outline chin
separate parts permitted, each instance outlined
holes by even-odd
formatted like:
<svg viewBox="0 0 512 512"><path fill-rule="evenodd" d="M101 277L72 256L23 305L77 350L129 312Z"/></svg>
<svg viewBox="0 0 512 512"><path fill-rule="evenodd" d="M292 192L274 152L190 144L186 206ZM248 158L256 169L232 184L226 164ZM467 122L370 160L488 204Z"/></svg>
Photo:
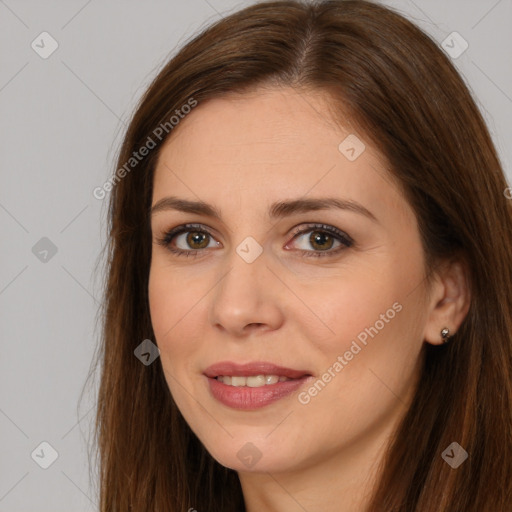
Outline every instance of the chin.
<svg viewBox="0 0 512 512"><path fill-rule="evenodd" d="M251 473L276 473L290 470L289 463L284 462L287 457L276 457L274 453L270 458L265 456L261 451L259 455L254 451L254 455L250 455L250 449L243 456L241 461L236 454L230 453L224 453L214 457L217 462L223 466L238 472Z"/></svg>
<svg viewBox="0 0 512 512"><path fill-rule="evenodd" d="M291 470L296 463L297 447L283 445L280 441L276 443L276 439L261 437L259 439L254 436L241 434L221 442L210 440L210 443L203 443L205 447L212 457L221 465L238 472L250 472L254 473L273 472L281 472Z"/></svg>

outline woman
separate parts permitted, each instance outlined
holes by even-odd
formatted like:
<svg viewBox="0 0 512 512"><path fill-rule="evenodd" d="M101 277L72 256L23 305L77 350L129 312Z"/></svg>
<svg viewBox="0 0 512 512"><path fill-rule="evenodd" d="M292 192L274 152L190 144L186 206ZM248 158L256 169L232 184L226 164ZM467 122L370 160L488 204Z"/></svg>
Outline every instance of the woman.
<svg viewBox="0 0 512 512"><path fill-rule="evenodd" d="M393 10L363 0L315 2L281 1L256 4L220 20L189 42L161 71L142 98L123 141L111 195L109 237L97 430L100 464L101 511L328 511L473 512L510 510L512 499L512 298L512 217L505 178L491 137L469 91L448 58L427 35Z"/></svg>

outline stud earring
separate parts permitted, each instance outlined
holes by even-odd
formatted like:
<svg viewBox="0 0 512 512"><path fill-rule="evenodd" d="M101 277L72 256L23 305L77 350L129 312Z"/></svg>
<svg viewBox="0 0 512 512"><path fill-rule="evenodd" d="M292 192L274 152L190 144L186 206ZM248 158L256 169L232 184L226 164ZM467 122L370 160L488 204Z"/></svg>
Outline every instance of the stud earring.
<svg viewBox="0 0 512 512"><path fill-rule="evenodd" d="M446 327L441 330L441 335L444 344L448 342L450 337L449 332L450 334L450 330Z"/></svg>

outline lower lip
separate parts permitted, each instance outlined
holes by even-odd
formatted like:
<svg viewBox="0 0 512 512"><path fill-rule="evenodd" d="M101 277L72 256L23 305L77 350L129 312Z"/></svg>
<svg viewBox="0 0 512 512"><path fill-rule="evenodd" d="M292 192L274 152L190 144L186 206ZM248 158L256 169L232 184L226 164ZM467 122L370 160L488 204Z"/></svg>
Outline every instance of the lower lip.
<svg viewBox="0 0 512 512"><path fill-rule="evenodd" d="M238 387L227 385L219 381L215 378L206 378L209 382L211 392L215 399L227 406L232 408L245 410L256 409L263 407L286 397L291 394L303 385L311 377L305 376L304 377L253 388L245 386Z"/></svg>

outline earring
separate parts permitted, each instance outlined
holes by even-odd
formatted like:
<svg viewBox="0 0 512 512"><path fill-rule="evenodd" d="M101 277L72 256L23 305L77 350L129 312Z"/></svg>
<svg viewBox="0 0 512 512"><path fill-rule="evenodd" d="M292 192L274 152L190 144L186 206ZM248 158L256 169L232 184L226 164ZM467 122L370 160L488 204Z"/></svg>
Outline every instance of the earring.
<svg viewBox="0 0 512 512"><path fill-rule="evenodd" d="M441 336L443 340L443 343L447 343L448 342L450 337L449 332L451 331L446 327L441 330Z"/></svg>

